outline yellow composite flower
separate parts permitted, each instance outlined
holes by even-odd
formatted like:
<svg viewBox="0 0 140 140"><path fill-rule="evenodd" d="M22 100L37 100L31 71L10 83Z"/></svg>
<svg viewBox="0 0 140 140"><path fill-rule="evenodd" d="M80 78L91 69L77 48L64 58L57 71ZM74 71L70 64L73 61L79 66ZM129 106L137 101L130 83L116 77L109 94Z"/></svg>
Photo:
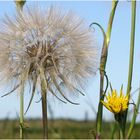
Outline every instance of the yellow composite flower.
<svg viewBox="0 0 140 140"><path fill-rule="evenodd" d="M120 90L120 94L118 97L117 92L118 91L114 90L110 93L112 94L109 93L107 97L106 95L106 100L107 100L106 102L102 101L101 101L106 108L113 113L116 114L124 112L128 107L129 97L127 94L126 97L123 93L122 89Z"/></svg>

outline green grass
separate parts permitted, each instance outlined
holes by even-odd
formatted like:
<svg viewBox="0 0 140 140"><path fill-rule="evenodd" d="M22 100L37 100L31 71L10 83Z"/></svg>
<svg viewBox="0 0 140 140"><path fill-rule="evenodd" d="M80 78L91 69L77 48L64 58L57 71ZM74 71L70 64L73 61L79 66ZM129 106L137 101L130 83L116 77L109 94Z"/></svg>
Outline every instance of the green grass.
<svg viewBox="0 0 140 140"><path fill-rule="evenodd" d="M76 139L80 138L83 139L89 139L94 138L95 130L95 121L90 121L84 122L86 121L67 120L58 119L56 120L50 120L49 123L49 138L53 138L64 139L62 138L69 139L67 138ZM19 124L17 120L10 120L6 119L0 121L0 139L20 138L19 137ZM43 134L42 127L42 121L38 119L31 119L25 121L25 126L27 127L25 131L25 138L32 138L41 139ZM100 138L111 138L111 133L113 129L114 123L112 122L103 122L103 126L102 137ZM140 124L136 124L132 137L133 138L140 138L140 134L139 132L140 128ZM115 132L114 138L118 138L118 132Z"/></svg>

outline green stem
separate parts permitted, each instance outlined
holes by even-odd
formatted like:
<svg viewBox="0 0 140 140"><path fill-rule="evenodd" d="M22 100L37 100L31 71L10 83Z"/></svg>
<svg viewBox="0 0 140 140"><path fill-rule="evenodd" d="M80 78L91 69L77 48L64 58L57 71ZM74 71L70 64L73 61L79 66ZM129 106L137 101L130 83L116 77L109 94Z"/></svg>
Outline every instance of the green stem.
<svg viewBox="0 0 140 140"><path fill-rule="evenodd" d="M23 139L24 137L24 85L23 78L25 77L22 77L21 80L22 81L20 93L20 139ZM23 10L23 7L26 1L22 0L20 1L21 0L16 1L18 0L15 0L16 8L17 8L17 12L19 12Z"/></svg>
<svg viewBox="0 0 140 140"><path fill-rule="evenodd" d="M124 139L125 135L123 122L124 114L122 114L122 117L120 117L119 125L120 129L120 139Z"/></svg>
<svg viewBox="0 0 140 140"><path fill-rule="evenodd" d="M48 139L48 129L47 124L48 126L47 117L47 98L46 91L44 87L44 83L43 81L41 85L42 99L42 113L43 121L42 119L43 123L43 133L44 139Z"/></svg>
<svg viewBox="0 0 140 140"><path fill-rule="evenodd" d="M47 110L47 85L44 73L44 71L43 67L39 67L40 71L40 76L41 84L41 88L42 102L42 117L43 129L43 133L44 139L48 139L48 125Z"/></svg>
<svg viewBox="0 0 140 140"><path fill-rule="evenodd" d="M132 14L131 29L131 37L130 46L130 50L129 65L129 71L128 78L127 91L127 95L130 95L131 86L132 80L133 66L134 51L134 47L135 35L135 27L136 13L136 1L132 1Z"/></svg>
<svg viewBox="0 0 140 140"><path fill-rule="evenodd" d="M113 125L113 128L111 134L111 138L109 139L114 139L114 135L116 130L117 125L116 121ZM112 125L112 124L111 123L111 125Z"/></svg>
<svg viewBox="0 0 140 140"><path fill-rule="evenodd" d="M118 1L114 0L112 2L112 9L110 15L108 26L106 34L106 38L105 36L104 41L102 51L100 62L100 100L104 100L104 95L103 97L104 93L103 89L104 87L104 73L106 66L107 59L108 53L108 48L110 40L110 39L112 28L113 21L116 9L116 7L118 3ZM96 138L100 138L101 131L102 125L102 118L103 106L101 102L99 102L98 109L96 125L97 133Z"/></svg>
<svg viewBox="0 0 140 140"><path fill-rule="evenodd" d="M23 139L24 137L23 133L24 135L24 84L21 85L20 98L20 139Z"/></svg>
<svg viewBox="0 0 140 140"><path fill-rule="evenodd" d="M131 35L130 46L130 50L129 65L129 69L128 78L127 91L127 95L130 96L131 86L132 80L133 68L133 64L134 52L134 48L135 34L135 28L136 14L136 1L134 0L132 0L132 11L131 26ZM125 115L124 122L124 126L125 126L127 126L126 125L127 115L128 110L126 110ZM124 132L125 130L125 128L126 127L124 127Z"/></svg>
<svg viewBox="0 0 140 140"><path fill-rule="evenodd" d="M139 88L139 93L137 102L136 107L134 111L133 117L128 131L126 138L129 139L131 137L133 130L136 120L138 113L137 111L139 110L140 102L140 90Z"/></svg>
<svg viewBox="0 0 140 140"><path fill-rule="evenodd" d="M119 127L119 138L122 139L123 139L125 135L124 132L124 124L123 126L124 113L118 113L120 114L115 114L115 119L118 123Z"/></svg>
<svg viewBox="0 0 140 140"><path fill-rule="evenodd" d="M123 139L123 137L124 139L123 130L120 126L120 139Z"/></svg>

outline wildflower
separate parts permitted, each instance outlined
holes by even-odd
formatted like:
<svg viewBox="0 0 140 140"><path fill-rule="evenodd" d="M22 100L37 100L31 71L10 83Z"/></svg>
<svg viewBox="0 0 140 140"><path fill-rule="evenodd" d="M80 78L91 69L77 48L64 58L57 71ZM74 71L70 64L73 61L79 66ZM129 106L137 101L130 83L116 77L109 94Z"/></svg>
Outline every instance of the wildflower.
<svg viewBox="0 0 140 140"><path fill-rule="evenodd" d="M53 95L57 98L62 101L59 96L60 95L68 101L72 103L66 96L66 92L70 92L71 94L76 92L81 93L81 92L78 88L82 89L84 85L85 87L85 82L95 74L97 69L97 64L98 60L97 49L93 36L80 18L71 12L64 14L57 8L52 6L46 11L38 7L24 9L22 12L17 12L13 19L7 15L3 20L2 25L0 31L0 74L6 81L6 83L9 82L15 83L13 88L8 94L16 90L22 85L26 86L29 81L32 90L32 94L31 101L33 97L37 87L41 88L41 84L42 80L45 80L45 87L46 93L49 93Z"/></svg>
<svg viewBox="0 0 140 140"><path fill-rule="evenodd" d="M129 98L128 95L124 96L123 93L122 88L120 91L120 96L117 95L117 91L115 90L112 91L110 95L110 92L108 96L106 96L107 102L101 101L106 108L113 113L116 114L124 112L128 107Z"/></svg>

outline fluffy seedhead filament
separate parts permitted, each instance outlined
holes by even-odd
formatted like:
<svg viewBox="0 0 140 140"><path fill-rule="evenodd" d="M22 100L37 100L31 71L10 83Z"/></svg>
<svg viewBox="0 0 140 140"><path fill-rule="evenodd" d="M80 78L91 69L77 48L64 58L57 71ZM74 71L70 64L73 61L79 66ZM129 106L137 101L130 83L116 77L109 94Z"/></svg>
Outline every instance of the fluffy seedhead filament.
<svg viewBox="0 0 140 140"><path fill-rule="evenodd" d="M85 25L84 21L72 12L68 12L64 14L57 8L53 6L47 9L47 11L36 6L32 8L26 8L21 12L16 13L13 17L5 16L1 23L3 28L0 29L0 76L7 81L14 83L14 88L8 93L11 93L20 87L21 83L25 82L25 87L29 83L32 90L31 99L29 105L30 105L37 87L40 87L42 79L45 86L46 93L54 95L55 97L64 102L66 102L60 98L63 97L67 102L74 103L67 98L67 93L72 94L78 93L82 94L81 89L86 85L86 81L94 76L97 70L98 66L98 53L97 44L93 37L93 33L90 32L88 26ZM25 77L21 82L21 76Z"/></svg>

